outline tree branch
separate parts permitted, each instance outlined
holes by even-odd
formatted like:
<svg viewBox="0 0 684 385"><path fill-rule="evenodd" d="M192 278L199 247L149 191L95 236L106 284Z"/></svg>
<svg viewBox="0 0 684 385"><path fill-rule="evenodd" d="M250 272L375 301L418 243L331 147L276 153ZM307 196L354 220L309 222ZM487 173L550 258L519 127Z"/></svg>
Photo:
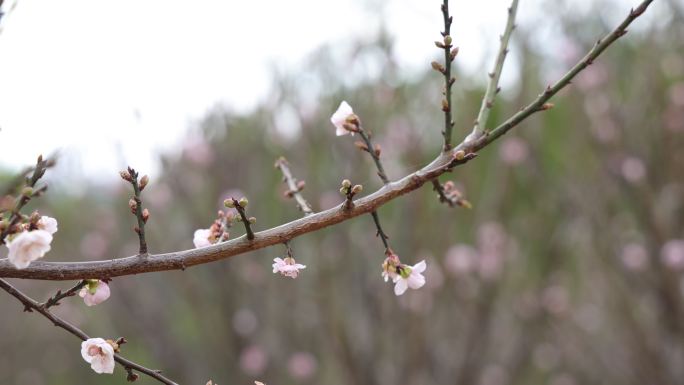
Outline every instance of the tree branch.
<svg viewBox="0 0 684 385"><path fill-rule="evenodd" d="M485 94L482 101L481 107L472 132L473 137L477 137L486 131L486 124L496 96L500 90L498 86L503 67L508 51L508 45L512 32L515 27L515 21L518 4L518 0L513 0L508 10L508 18L504 33L500 38L500 47L492 71L488 74L489 78Z"/></svg>
<svg viewBox="0 0 684 385"><path fill-rule="evenodd" d="M597 42L589 52L559 80L552 86L548 86L544 92L534 101L491 131L474 140L467 142L461 149L477 152L504 134L534 113L545 110L551 107L545 103L563 88L570 84L573 78L592 63L605 49L618 39L627 33L626 29L633 21L644 13L653 0L643 0L636 9L632 9L622 23L611 32Z"/></svg>
<svg viewBox="0 0 684 385"><path fill-rule="evenodd" d="M64 320L50 312L47 307L37 302L11 285L10 283L3 279L0 279L0 287L21 302L24 306L24 311L31 312L36 311L51 321L56 326L65 330L74 335L83 341L91 338L77 327ZM167 385L177 385L176 383L162 375L160 371L149 369L125 358L118 354L114 354L114 360L124 367L128 373L134 370L149 376Z"/></svg>
<svg viewBox="0 0 684 385"><path fill-rule="evenodd" d="M289 190L286 192L286 196L294 198L297 203L298 207L304 214L306 216L310 215L314 213L310 204L302 197L301 190L303 189L304 185L303 181L298 181L292 174L287 161L284 157L280 157L275 163L275 167L279 169L282 172L284 181L287 185Z"/></svg>
<svg viewBox="0 0 684 385"><path fill-rule="evenodd" d="M570 83L573 78L590 64L611 44L626 33L627 26L644 12L653 0L644 0L636 9L632 10L624 21L614 30L596 44L582 60L578 63L554 85L547 88L535 101L491 131L474 140L460 143L452 152L442 153L427 166L395 182L390 182L372 194L356 200L354 206L345 210L343 205L296 220L280 226L256 233L254 239L250 242L245 236L209 247L150 256L144 260L136 256L104 261L63 263L34 261L28 268L19 270L12 266L6 259L0 260L0 277L8 277L47 280L72 280L96 277L106 278L158 271L175 270L228 258L240 254L285 242L300 235L312 232L350 219L360 215L369 213L388 202L414 190L458 165L465 163L473 158L476 152L487 146L534 113L545 109L545 103L555 94Z"/></svg>

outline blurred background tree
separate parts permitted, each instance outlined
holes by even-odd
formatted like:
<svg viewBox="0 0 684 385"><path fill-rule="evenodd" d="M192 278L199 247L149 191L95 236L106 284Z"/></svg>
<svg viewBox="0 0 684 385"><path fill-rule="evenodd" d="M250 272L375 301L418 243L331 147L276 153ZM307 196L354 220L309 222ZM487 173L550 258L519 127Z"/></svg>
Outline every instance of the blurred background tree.
<svg viewBox="0 0 684 385"><path fill-rule="evenodd" d="M247 384L258 378L268 384L485 384L677 384L684 376L684 151L684 28L682 3L659 2L655 21L641 23L637 32L615 45L554 100L555 108L532 118L450 176L475 206L472 210L446 208L428 187L379 209L395 250L408 264L427 259L427 287L397 298L380 277L383 248L367 215L292 241L297 261L308 266L296 281L271 275L271 260L285 253L280 246L179 272L157 273L113 279L111 301L87 311L79 300L66 301L54 311L96 335L127 337L126 356L162 370L181 384L204 384L210 377L220 384ZM373 42L359 42L343 58L330 47L322 47L295 73L275 73L270 97L250 114L236 114L220 104L190 129L180 151L160 155L163 173L152 176L145 198L152 215L147 227L149 248L154 253L191 248L193 230L207 227L227 196L248 196L257 231L301 216L294 203L283 197L284 185L272 162L286 155L297 177L308 182L303 193L318 212L343 202L337 188L345 177L371 191L380 186L370 162L347 139L336 139L328 119L342 99L348 100L381 145L389 178L397 178L429 162L441 148L440 77L431 71L407 76L394 59L392 36L381 32ZM86 185L76 197L71 189L56 189L39 202L41 210L59 219L60 230L48 259L77 261L114 258L138 253L127 205L130 187L122 183L112 186ZM19 303L2 294L0 384L117 384L124 376L95 376L75 352L79 343L67 334L54 332L42 318L21 313ZM565 3L546 16L546 25L558 30L555 42L539 42L536 26L520 25L512 42L519 77L514 87L502 91L489 120L493 124L515 112L576 60L610 24L611 7L578 14L561 10L572 6ZM485 84L461 77L457 68L454 100L457 136L466 136L479 107ZM38 298L48 298L56 284L16 281L19 287Z"/></svg>

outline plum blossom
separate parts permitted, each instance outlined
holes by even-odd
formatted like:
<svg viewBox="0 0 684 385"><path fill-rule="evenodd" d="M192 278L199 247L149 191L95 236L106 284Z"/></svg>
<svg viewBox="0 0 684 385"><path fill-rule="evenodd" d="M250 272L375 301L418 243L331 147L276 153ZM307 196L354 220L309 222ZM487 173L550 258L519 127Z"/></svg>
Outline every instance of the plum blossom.
<svg viewBox="0 0 684 385"><path fill-rule="evenodd" d="M352 108L346 101L342 101L340 105L330 119L332 123L336 128L336 135L340 136L348 134L354 134L353 132L346 129L344 124L348 124L348 118L355 116Z"/></svg>
<svg viewBox="0 0 684 385"><path fill-rule="evenodd" d="M426 264L424 260L413 266L408 266L404 265L400 267L400 273L392 280L395 284L394 293L398 296L402 295L409 287L415 290L421 288L426 282L425 278L422 274L426 268Z"/></svg>
<svg viewBox="0 0 684 385"><path fill-rule="evenodd" d="M274 258L273 269L273 273L280 273L281 275L293 278L297 278L300 269L306 268L306 266L298 263L291 257L286 257L285 259L279 258Z"/></svg>
<svg viewBox="0 0 684 385"><path fill-rule="evenodd" d="M193 242L196 248L200 248L212 245L210 238L212 235L212 231L209 229L197 229L194 234Z"/></svg>
<svg viewBox="0 0 684 385"><path fill-rule="evenodd" d="M90 338L82 343L81 350L82 357L85 361L91 364L91 368L97 373L101 374L102 373L112 374L115 366L114 355L114 348L111 343L101 338Z"/></svg>
<svg viewBox="0 0 684 385"><path fill-rule="evenodd" d="M58 223L56 219L48 216L43 216L37 221L37 226L40 230L44 230L51 234L57 233L58 229Z"/></svg>
<svg viewBox="0 0 684 385"><path fill-rule="evenodd" d="M31 262L44 256L51 248L50 244L53 238L52 234L45 230L36 230L32 231L24 231L14 236L10 239L6 239L6 245L9 249L8 260L18 269L23 269L29 266Z"/></svg>
<svg viewBox="0 0 684 385"><path fill-rule="evenodd" d="M382 265L383 270L382 275L386 283L390 277L395 285L394 291L397 296L402 295L409 287L415 290L421 288L426 282L425 278L422 274L426 268L426 263L424 260L413 266L409 266L401 263L398 256L388 249L386 258Z"/></svg>
<svg viewBox="0 0 684 385"><path fill-rule="evenodd" d="M103 302L109 298L110 294L110 289L107 283L103 281L99 280L88 280L87 285L80 290L79 295L84 301L87 306L92 306L97 305Z"/></svg>

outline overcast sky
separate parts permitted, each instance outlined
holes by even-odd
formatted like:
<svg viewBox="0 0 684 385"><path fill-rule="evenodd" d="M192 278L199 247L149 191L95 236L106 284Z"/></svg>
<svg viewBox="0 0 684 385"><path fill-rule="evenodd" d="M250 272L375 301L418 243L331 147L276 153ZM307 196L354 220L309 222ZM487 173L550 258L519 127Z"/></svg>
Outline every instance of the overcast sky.
<svg viewBox="0 0 684 385"><path fill-rule="evenodd" d="M343 44L351 39L367 39L374 36L383 21L396 40L396 51L403 69L410 72L427 67L435 50L432 41L436 40L441 27L440 0L359 1L347 0L174 1L148 0L121 0L116 2L88 0L19 0L18 5L2 21L0 37L0 138L2 155L0 165L13 168L32 163L38 153L48 154L57 149L69 155L71 172L117 176L115 172L127 162L145 170L155 170L155 152L171 149L183 139L188 126L218 102L238 111L247 110L265 97L273 67L287 71L296 71L298 62L321 44ZM489 64L498 44L487 43L503 30L509 0L489 0L484 2L452 1L451 9L455 19L452 34L461 50L459 61L467 68L486 77L480 67L484 60ZM521 0L519 24L530 20L539 1ZM623 0L625 12L633 2ZM9 9L13 0L7 0L4 8Z"/></svg>

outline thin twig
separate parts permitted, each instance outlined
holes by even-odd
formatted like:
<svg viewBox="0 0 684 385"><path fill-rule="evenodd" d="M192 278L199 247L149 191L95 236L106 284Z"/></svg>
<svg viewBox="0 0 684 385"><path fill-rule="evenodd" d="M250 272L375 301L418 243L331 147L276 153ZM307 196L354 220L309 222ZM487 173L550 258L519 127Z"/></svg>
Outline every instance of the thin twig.
<svg viewBox="0 0 684 385"><path fill-rule="evenodd" d="M372 144L371 133L365 131L359 124L357 131L365 143L365 147L359 147L363 150L369 153L374 161L377 169L377 173L380 178L383 182L385 184L389 183L389 180L387 176L380 160L380 156L381 150L379 146L375 146Z"/></svg>
<svg viewBox="0 0 684 385"><path fill-rule="evenodd" d="M486 131L486 125L490 111L494 103L496 96L500 90L498 85L504 64L508 51L508 44L512 33L515 27L515 21L518 4L518 0L513 0L508 10L508 18L504 33L500 38L500 47L492 71L488 74L489 78L485 94L482 101L481 107L472 132L473 138L477 137Z"/></svg>
<svg viewBox="0 0 684 385"><path fill-rule="evenodd" d="M75 326L50 312L46 307L31 298L14 287L4 279L0 279L0 287L21 302L24 306L24 311L30 312L35 311L39 313L50 320L54 325L63 329L74 335L84 341L90 338L87 334ZM177 385L175 382L165 377L157 370L149 369L125 358L116 353L113 359L125 368L127 372L134 370L149 376L167 385Z"/></svg>
<svg viewBox="0 0 684 385"><path fill-rule="evenodd" d="M389 250L389 245L388 240L389 238L383 230L380 223L379 217L376 210L371 213L372 216L377 230L376 235L380 237L386 250Z"/></svg>
<svg viewBox="0 0 684 385"><path fill-rule="evenodd" d="M22 216L20 212L23 208L30 200L33 196L38 196L47 190L47 184L38 189L34 190L37 183L42 177L47 169L55 163L50 160L44 160L41 154L37 160L31 176L26 178L25 187L16 203L14 208L11 213L8 224L0 234L0 245L5 244L5 239L6 237L20 221Z"/></svg>
<svg viewBox="0 0 684 385"><path fill-rule="evenodd" d="M65 292L63 292L60 290L57 291L54 296L50 297L47 301L39 305L44 309L48 309L53 306L60 305L59 301L63 299L74 295L88 283L87 280L81 280L74 286Z"/></svg>
<svg viewBox="0 0 684 385"><path fill-rule="evenodd" d="M526 108L514 115L489 133L476 140L462 143L451 152L455 154L466 154L462 159L455 158L451 153L443 153L425 167L395 182L389 183L372 194L354 201L354 207L348 210L338 207L314 214L258 233L258 238L252 242L238 238L216 245L203 248L157 255L150 255L144 262L134 256L104 261L60 263L36 261L25 269L17 269L5 259L0 260L0 277L8 277L47 280L66 280L85 279L93 277L115 277L156 271L177 270L222 259L278 244L304 234L343 222L353 217L372 212L389 201L415 190L442 174L472 159L476 152L487 146L499 137L534 113L542 109L546 101L561 89L569 84L574 77L594 60L611 44L624 34L627 26L644 12L653 0L644 0L636 9L632 10L624 21L612 32L603 39L575 66L560 80Z"/></svg>
<svg viewBox="0 0 684 385"><path fill-rule="evenodd" d="M132 208L137 220L137 225L134 229L138 235L139 241L139 255L145 255L148 253L148 249L145 236L145 226L147 219L144 214L144 210L142 206L141 192L145 187L147 183L147 176L144 176L139 182L138 177L138 172L129 166L127 170L128 175L122 172L121 177L126 180L132 185L134 191L134 195L133 199L135 203L135 207Z"/></svg>
<svg viewBox="0 0 684 385"><path fill-rule="evenodd" d="M451 140L454 123L452 117L452 94L451 90L455 80L451 75L452 63L458 52L457 48L452 50L452 39L450 35L450 29L453 19L449 14L448 0L444 0L441 9L443 15L444 29L441 33L444 42L436 42L437 46L444 50L444 59L445 63L443 67L437 63L433 63L433 68L439 71L443 74L445 80L444 91L444 98L442 104L442 109L444 113L444 129L442 133L444 137L444 152L449 151L452 147Z"/></svg>
<svg viewBox="0 0 684 385"><path fill-rule="evenodd" d="M304 185L303 181L299 181L294 177L289 168L289 164L284 157L280 157L276 162L275 165L282 173L289 190L286 193L288 197L293 197L297 203L298 208L307 216L314 213L310 204L302 197L301 191Z"/></svg>
<svg viewBox="0 0 684 385"><path fill-rule="evenodd" d="M231 197L230 199L233 201L234 207L238 212L241 218L241 222L242 222L244 226L246 231L247 239L251 241L255 238L255 234L251 228L251 224L250 219L246 215L246 210L245 210L247 203L247 199L243 198L239 201L236 199ZM240 202L244 202L243 206Z"/></svg>
<svg viewBox="0 0 684 385"><path fill-rule="evenodd" d="M549 99L565 87L569 85L574 77L587 67L609 46L618 39L627 33L626 29L633 21L644 13L653 0L644 0L636 9L632 9L622 23L617 26L614 30L601 39L599 39L588 53L559 80L553 85L547 87L545 91L538 96L538 98L491 131L474 140L463 144L462 149L467 152L472 151L478 151L486 146L504 134L534 113L548 109L552 107L546 103Z"/></svg>

